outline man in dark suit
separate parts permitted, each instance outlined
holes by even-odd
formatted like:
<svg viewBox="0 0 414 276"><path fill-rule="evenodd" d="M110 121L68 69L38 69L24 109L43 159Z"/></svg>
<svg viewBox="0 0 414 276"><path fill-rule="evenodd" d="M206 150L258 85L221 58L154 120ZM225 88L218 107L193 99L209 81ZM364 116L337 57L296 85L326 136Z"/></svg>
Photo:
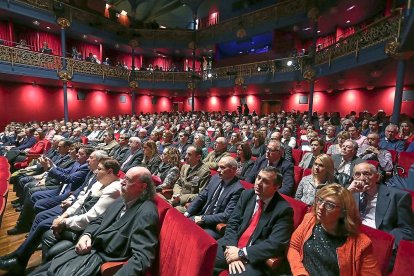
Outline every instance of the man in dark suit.
<svg viewBox="0 0 414 276"><path fill-rule="evenodd" d="M236 160L232 157L223 157L218 164L218 174L214 175L207 186L191 204L184 214L204 229L211 236L217 240L220 236L216 229L217 224L222 223L227 223L228 218L230 217L243 189L244 189L236 176L237 166Z"/></svg>
<svg viewBox="0 0 414 276"><path fill-rule="evenodd" d="M180 154L180 157L183 161L185 158L185 156L187 152L187 148L192 144L188 142L190 134L188 132L182 131L179 134L179 142L174 146L179 150Z"/></svg>
<svg viewBox="0 0 414 276"><path fill-rule="evenodd" d="M341 148L341 153L332 155L332 158L334 162L334 166L335 172L339 173L343 173L349 176L353 176L354 167L358 164L363 162L365 161L357 157L358 145L355 141L351 140L346 140L343 144Z"/></svg>
<svg viewBox="0 0 414 276"><path fill-rule="evenodd" d="M265 155L262 156L256 160L255 164L249 174L246 178L246 181L252 183L254 182L259 172L264 168L268 166L272 166L278 169L283 176L283 182L279 192L288 195L292 195L293 191L294 179L293 180L294 167L293 163L286 161L283 157L284 151L282 146L280 142L272 140L268 145Z"/></svg>
<svg viewBox="0 0 414 276"><path fill-rule="evenodd" d="M231 275L243 272L247 275L265 275L265 262L268 258L284 256L286 250L293 230L293 211L289 204L282 198L278 192L279 187L282 185L282 175L275 167L266 167L259 172L255 181L255 185L254 189L244 191L241 195L239 200L228 222L224 237L218 240L218 249L216 258L215 271L219 271L225 269L229 269Z"/></svg>
<svg viewBox="0 0 414 276"><path fill-rule="evenodd" d="M150 200L154 197L155 191L150 172L144 167L134 167L128 171L122 183L121 196L103 215L92 221L83 233L75 247L58 256L35 271L30 275L69 275L75 271L80 275L93 275L98 273L101 265L105 262L112 261L127 261L116 274L119 275L144 275L155 259L158 240L158 215L156 205Z"/></svg>
<svg viewBox="0 0 414 276"><path fill-rule="evenodd" d="M119 147L115 150L113 155L112 157L122 164L121 162L125 159L125 155L126 155L129 149L128 142L130 137L129 136L127 133L122 133L124 134L120 134L118 141Z"/></svg>
<svg viewBox="0 0 414 276"><path fill-rule="evenodd" d="M128 171L132 167L141 165L144 157L144 154L142 149L141 140L137 137L131 137L129 140L129 149L127 153L125 154L124 158L121 162L121 170L124 172Z"/></svg>
<svg viewBox="0 0 414 276"><path fill-rule="evenodd" d="M353 175L354 179L347 189L353 193L360 212L363 224L389 233L395 237L395 246L396 248L401 240L414 240L414 217L412 207L412 200L410 194L402 190L389 187L380 182L380 176L375 166L365 162L355 166Z"/></svg>

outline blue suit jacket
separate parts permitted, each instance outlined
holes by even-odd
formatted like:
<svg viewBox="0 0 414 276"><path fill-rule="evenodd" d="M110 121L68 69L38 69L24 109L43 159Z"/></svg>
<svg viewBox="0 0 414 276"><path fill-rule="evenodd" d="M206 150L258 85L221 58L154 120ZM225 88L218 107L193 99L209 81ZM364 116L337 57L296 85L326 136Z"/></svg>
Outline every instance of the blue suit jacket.
<svg viewBox="0 0 414 276"><path fill-rule="evenodd" d="M87 163L81 164L77 162L75 162L72 167L67 169L63 169L59 167L55 167L50 170L48 174L48 176L49 176L58 180L62 183L67 184L68 184L67 188L65 190L69 189L70 191L74 191L84 182L85 178L89 171L89 168Z"/></svg>
<svg viewBox="0 0 414 276"><path fill-rule="evenodd" d="M37 142L35 137L34 136L30 136L30 137L25 138L20 145L15 148L19 150L23 150L29 148L30 148Z"/></svg>
<svg viewBox="0 0 414 276"><path fill-rule="evenodd" d="M294 167L293 163L287 161L283 158L281 158L278 163L276 167L283 176L283 180L282 185L279 190L280 193L285 194L290 196L293 195L294 179ZM257 159L254 165L246 179L247 182L254 183L257 176L260 171L268 165L268 160L265 155Z"/></svg>
<svg viewBox="0 0 414 276"><path fill-rule="evenodd" d="M220 223L226 223L228 219L232 213L241 193L245 188L240 184L239 180L235 177L224 189L217 202L216 207L213 214L207 215L204 216L204 222L206 226L214 226ZM206 187L194 200L189 207L187 211L190 215L190 216L201 215L205 214L207 207L211 204L215 204L212 201L214 193L222 181L218 174L211 177L210 181Z"/></svg>

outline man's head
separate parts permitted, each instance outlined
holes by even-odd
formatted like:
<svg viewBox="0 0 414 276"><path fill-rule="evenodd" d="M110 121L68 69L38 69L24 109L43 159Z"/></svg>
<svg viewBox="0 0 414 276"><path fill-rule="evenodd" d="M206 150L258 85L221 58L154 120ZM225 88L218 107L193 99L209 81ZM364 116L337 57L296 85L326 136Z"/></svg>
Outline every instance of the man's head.
<svg viewBox="0 0 414 276"><path fill-rule="evenodd" d="M113 132L112 131L108 131L106 132L105 132L104 136L103 134L105 144L107 144L107 145L111 143L114 139L115 141L115 137Z"/></svg>
<svg viewBox="0 0 414 276"><path fill-rule="evenodd" d="M127 133L123 133L122 135L121 133L118 139L118 144L122 147L128 145L130 137Z"/></svg>
<svg viewBox="0 0 414 276"><path fill-rule="evenodd" d="M58 144L57 149L59 153L59 154L64 155L65 155L69 152L70 146L73 144L69 141L65 140L61 140Z"/></svg>
<svg viewBox="0 0 414 276"><path fill-rule="evenodd" d="M222 137L218 137L216 140L215 145L215 152L223 152L227 150L227 143L228 145L226 138Z"/></svg>
<svg viewBox="0 0 414 276"><path fill-rule="evenodd" d="M93 148L89 147L82 147L78 150L77 157L77 162L81 163L79 164L84 164L88 160L90 156L93 152L94 151Z"/></svg>
<svg viewBox="0 0 414 276"><path fill-rule="evenodd" d="M358 164L354 167L353 174L353 179L358 181L362 181L364 186L362 190L367 192L371 190L373 190L377 188L376 186L380 179L380 176L375 166L369 163L365 162L363 163Z"/></svg>
<svg viewBox="0 0 414 276"><path fill-rule="evenodd" d="M99 163L97 167L96 178L101 184L106 185L111 183L117 176L119 172L120 168L120 164L115 159L111 158L104 158L99 161Z"/></svg>
<svg viewBox="0 0 414 276"><path fill-rule="evenodd" d="M326 135L331 138L335 136L336 132L336 130L335 126L331 125L329 125L326 130Z"/></svg>
<svg viewBox="0 0 414 276"><path fill-rule="evenodd" d="M184 131L181 131L179 134L179 142L183 145L185 145L187 142L189 137L189 133Z"/></svg>
<svg viewBox="0 0 414 276"><path fill-rule="evenodd" d="M385 136L388 140L393 141L395 140L398 133L398 126L394 124L389 124L385 129Z"/></svg>
<svg viewBox="0 0 414 276"><path fill-rule="evenodd" d="M359 132L356 126L350 126L348 129L348 131L350 135L351 139L353 139L354 140L359 138Z"/></svg>
<svg viewBox="0 0 414 276"><path fill-rule="evenodd" d="M225 181L229 181L233 179L236 175L237 167L237 162L233 157L227 156L222 158L221 158L219 162L218 163L218 170L217 170L220 177Z"/></svg>
<svg viewBox="0 0 414 276"><path fill-rule="evenodd" d="M376 133L371 133L367 135L367 139L369 147L370 146L374 146L372 147L378 148L379 146L380 139L378 134Z"/></svg>
<svg viewBox="0 0 414 276"><path fill-rule="evenodd" d="M77 128L75 128L72 133L72 134L74 137L78 137L81 136L82 129L79 127Z"/></svg>
<svg viewBox="0 0 414 276"><path fill-rule="evenodd" d="M262 200L266 200L273 197L278 190L282 184L283 177L279 171L275 167L269 166L261 170L257 176L254 185L255 194Z"/></svg>
<svg viewBox="0 0 414 276"><path fill-rule="evenodd" d="M93 152L92 152L87 160L89 168L91 171L95 171L97 168L99 161L105 158L108 158L108 156L106 152L102 150L98 150Z"/></svg>
<svg viewBox="0 0 414 276"><path fill-rule="evenodd" d="M200 148L193 146L189 146L187 149L187 151L185 157L185 161L192 167L196 165L200 162L202 155L202 151Z"/></svg>
<svg viewBox="0 0 414 276"><path fill-rule="evenodd" d="M147 129L143 128L141 128L138 133L138 137L142 139L142 138L146 138L147 136Z"/></svg>
<svg viewBox="0 0 414 276"><path fill-rule="evenodd" d="M135 151L141 148L141 140L137 137L131 137L129 140L129 146L131 150L131 151Z"/></svg>
<svg viewBox="0 0 414 276"><path fill-rule="evenodd" d="M341 147L341 154L343 158L344 159L348 161L352 159L356 154L358 149L358 145L355 141L349 140L345 140Z"/></svg>
<svg viewBox="0 0 414 276"><path fill-rule="evenodd" d="M124 179L121 183L122 187L121 188L121 195L125 202L129 202L132 200L137 199L144 200L148 200L153 198L155 194L155 190L152 179L150 171L146 168L142 167L134 167L129 169L126 174Z"/></svg>
<svg viewBox="0 0 414 276"><path fill-rule="evenodd" d="M379 127L379 123L377 119L373 118L369 120L369 124L368 125L371 133L372 132L378 132Z"/></svg>
<svg viewBox="0 0 414 276"><path fill-rule="evenodd" d="M353 126L353 122L349 119L344 119L341 124L342 124L342 128L345 130L349 130L347 129L351 126Z"/></svg>
<svg viewBox="0 0 414 276"><path fill-rule="evenodd" d="M270 141L281 141L282 136L280 132L276 131L277 132L274 132L271 134Z"/></svg>
<svg viewBox="0 0 414 276"><path fill-rule="evenodd" d="M278 162L283 155L284 152L283 147L282 147L280 142L276 140L273 140L269 142L269 143L266 150L266 157L269 161L270 163L274 163Z"/></svg>

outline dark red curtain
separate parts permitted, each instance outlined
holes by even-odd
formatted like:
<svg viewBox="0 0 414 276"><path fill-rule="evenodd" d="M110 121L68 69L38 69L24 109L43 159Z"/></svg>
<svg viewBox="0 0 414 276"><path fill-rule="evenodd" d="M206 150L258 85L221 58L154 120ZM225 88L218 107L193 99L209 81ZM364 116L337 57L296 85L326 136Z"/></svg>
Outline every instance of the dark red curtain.
<svg viewBox="0 0 414 276"><path fill-rule="evenodd" d="M117 65L118 62L122 64L126 64L127 65L129 69L131 69L132 63L132 56L133 55L122 52L115 52L113 50L107 51L106 50L106 55L104 55L103 59L107 58L108 56L113 66ZM136 68L140 68L142 64L142 56L136 55L135 54L134 60L134 64Z"/></svg>
<svg viewBox="0 0 414 276"><path fill-rule="evenodd" d="M12 39L9 27L9 22L5 21L0 21L0 39L4 41L4 44L8 46L12 46Z"/></svg>
<svg viewBox="0 0 414 276"><path fill-rule="evenodd" d="M38 32L39 50L41 49L43 45L43 41L47 43L49 48L52 49L52 54L55 55L61 55L61 44L60 37L57 35L49 33L43 32Z"/></svg>
<svg viewBox="0 0 414 276"><path fill-rule="evenodd" d="M20 43L18 42L23 39L26 40L27 45L30 47L30 50L35 51L39 51L40 47L39 46L39 39L37 31L32 29L26 29L26 30L21 32L17 34L17 39L16 43Z"/></svg>
<svg viewBox="0 0 414 276"><path fill-rule="evenodd" d="M316 43L317 49L320 48L324 48L335 43L336 41L336 34L332 34L322 37L318 37Z"/></svg>
<svg viewBox="0 0 414 276"><path fill-rule="evenodd" d="M170 68L172 64L172 60L170 58L156 57L149 57L145 59L145 66L148 67L151 63L153 68L154 68L157 66L164 71L166 71Z"/></svg>
<svg viewBox="0 0 414 276"><path fill-rule="evenodd" d="M96 55L99 59L100 57L100 46L81 41L76 41L72 40L74 41L68 41L67 51L69 56L71 55L71 51L72 47L76 47L77 51L81 53L84 60L87 56L88 58L89 53L92 53L92 55Z"/></svg>

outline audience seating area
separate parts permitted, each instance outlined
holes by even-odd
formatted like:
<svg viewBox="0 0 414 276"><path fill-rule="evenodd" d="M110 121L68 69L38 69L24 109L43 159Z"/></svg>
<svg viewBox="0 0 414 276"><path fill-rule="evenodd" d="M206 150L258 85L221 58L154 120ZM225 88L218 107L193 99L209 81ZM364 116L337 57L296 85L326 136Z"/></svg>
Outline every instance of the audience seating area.
<svg viewBox="0 0 414 276"><path fill-rule="evenodd" d="M155 197L155 201L157 206L160 219L159 254L155 264L149 275L167 275L194 276L192 275L207 276L212 275L217 249L217 242L195 224L189 220L159 197ZM122 266L123 262L115 262L102 265L101 272L103 276L108 276L112 275Z"/></svg>

